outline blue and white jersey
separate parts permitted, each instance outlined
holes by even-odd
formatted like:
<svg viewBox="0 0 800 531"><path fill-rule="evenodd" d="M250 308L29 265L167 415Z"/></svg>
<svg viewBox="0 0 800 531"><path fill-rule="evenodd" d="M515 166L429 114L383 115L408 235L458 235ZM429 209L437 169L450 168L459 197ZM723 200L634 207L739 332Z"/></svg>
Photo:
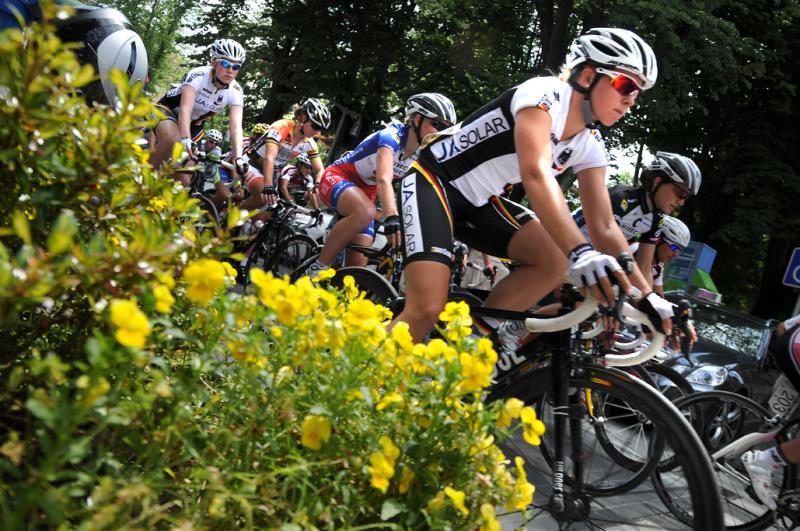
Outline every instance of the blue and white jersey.
<svg viewBox="0 0 800 531"><path fill-rule="evenodd" d="M334 162L329 168L335 168L339 174L343 175L352 181L357 182L356 178L360 179L366 186L375 186L377 183L375 174L377 165L377 150L382 147L388 147L394 152L393 161L393 168L394 178L401 178L416 159L416 152L404 158L403 154L407 141L410 128L398 122L392 122L387 127L368 136L353 150Z"/></svg>

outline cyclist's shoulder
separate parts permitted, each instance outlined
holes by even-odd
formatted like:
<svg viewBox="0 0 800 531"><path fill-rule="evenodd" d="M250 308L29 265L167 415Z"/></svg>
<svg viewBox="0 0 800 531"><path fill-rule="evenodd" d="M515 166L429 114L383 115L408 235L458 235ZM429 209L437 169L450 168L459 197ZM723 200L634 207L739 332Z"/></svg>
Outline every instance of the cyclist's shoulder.
<svg viewBox="0 0 800 531"><path fill-rule="evenodd" d="M189 84L194 81L198 81L205 77L210 77L211 73L211 67L209 65L196 67L188 71L184 77L182 84Z"/></svg>
<svg viewBox="0 0 800 531"><path fill-rule="evenodd" d="M277 133L281 138L285 138L286 136L291 135L291 132L294 126L294 121L290 119L280 119L270 124L269 129L270 137Z"/></svg>

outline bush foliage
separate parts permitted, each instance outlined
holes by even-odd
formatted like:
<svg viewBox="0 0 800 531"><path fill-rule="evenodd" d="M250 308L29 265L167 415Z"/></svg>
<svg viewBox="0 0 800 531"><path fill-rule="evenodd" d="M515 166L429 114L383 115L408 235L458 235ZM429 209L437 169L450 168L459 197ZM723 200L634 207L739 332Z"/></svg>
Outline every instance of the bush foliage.
<svg viewBox="0 0 800 531"><path fill-rule="evenodd" d="M0 35L0 159L4 168L0 244L0 525L4 529L47 527L98 529L139 528L442 528L499 529L494 514L500 506L525 508L533 493L520 462L511 466L494 443L507 437L516 416L530 443L536 443L544 427L519 401L484 406L480 400L496 356L487 340L470 340L467 307L450 306L444 314L446 339L415 346L403 325L386 332L387 311L362 299L351 284L341 293L322 288L305 278L295 285L254 270L252 294L230 291L235 273L222 259L231 249L227 228L199 231L203 213L186 192L148 167L146 154L133 145L153 108L138 88L119 83L122 104L118 109L88 108L75 90L93 77L53 35L47 22L24 33L9 30Z"/></svg>

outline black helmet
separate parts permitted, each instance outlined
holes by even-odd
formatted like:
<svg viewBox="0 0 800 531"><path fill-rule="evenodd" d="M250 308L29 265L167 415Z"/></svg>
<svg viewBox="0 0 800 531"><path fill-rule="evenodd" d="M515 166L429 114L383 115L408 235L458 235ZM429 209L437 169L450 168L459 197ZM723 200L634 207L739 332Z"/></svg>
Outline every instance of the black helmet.
<svg viewBox="0 0 800 531"><path fill-rule="evenodd" d="M93 66L100 79L84 87L84 94L89 102L109 103L113 105L116 101L116 88L109 76L110 70L114 68L120 69L126 76L131 84L140 81L145 83L148 72L148 64L147 53L143 42L139 35L133 31L130 22L121 12L112 8L99 8L78 4L76 14L57 23L58 36L65 42L76 42L84 44L75 53L81 63Z"/></svg>

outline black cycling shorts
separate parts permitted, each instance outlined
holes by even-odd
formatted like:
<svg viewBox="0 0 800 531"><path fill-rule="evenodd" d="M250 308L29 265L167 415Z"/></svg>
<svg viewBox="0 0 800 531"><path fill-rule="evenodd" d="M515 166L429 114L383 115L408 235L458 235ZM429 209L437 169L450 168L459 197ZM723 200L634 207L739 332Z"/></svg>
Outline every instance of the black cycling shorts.
<svg viewBox="0 0 800 531"><path fill-rule="evenodd" d="M405 249L405 264L418 260L435 261L451 266L453 258L453 240L457 239L477 250L499 258L508 258L508 248L510 240L523 225L535 218L535 214L524 207L505 198L494 196L483 206L474 206L454 187L419 164L415 162L402 180L398 199L400 212L403 220L403 233Z"/></svg>
<svg viewBox="0 0 800 531"><path fill-rule="evenodd" d="M204 132L203 123L190 123L190 135L193 142L198 142L204 137ZM173 122L178 123L178 118L176 113L168 107L158 102L155 106L165 115L165 119ZM154 116L154 118L159 119L158 117Z"/></svg>

